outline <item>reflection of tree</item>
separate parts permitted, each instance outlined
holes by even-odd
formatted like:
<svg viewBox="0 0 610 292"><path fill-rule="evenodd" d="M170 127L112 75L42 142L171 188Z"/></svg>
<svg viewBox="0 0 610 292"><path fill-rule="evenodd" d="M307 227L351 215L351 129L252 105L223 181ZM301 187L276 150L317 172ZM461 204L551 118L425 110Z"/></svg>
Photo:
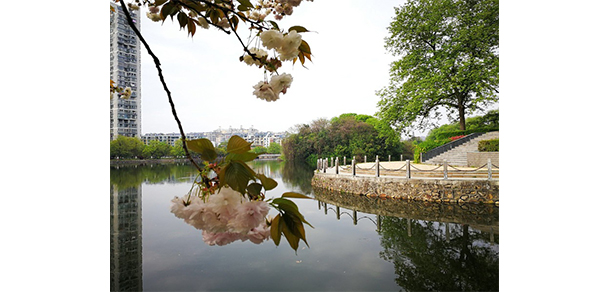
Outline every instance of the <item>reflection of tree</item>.
<svg viewBox="0 0 610 292"><path fill-rule="evenodd" d="M303 162L291 161L286 161L283 163L282 174L282 181L291 187L298 187L302 193L307 194L312 194L312 188L311 181L313 177L315 168L312 167Z"/></svg>
<svg viewBox="0 0 610 292"><path fill-rule="evenodd" d="M159 164L151 165L129 166L111 167L110 176L111 184L117 185L121 189L133 187L139 187L143 182L152 183L188 181L192 181L193 177L197 172L197 171L191 164Z"/></svg>
<svg viewBox="0 0 610 292"><path fill-rule="evenodd" d="M470 229L468 225L457 225L444 229L437 223L430 221L415 221L408 219L383 216L380 234L381 238L381 244L384 249L380 254L380 258L394 262L397 284L407 291L426 291L430 290L449 291L499 291L499 254L487 241L490 236Z"/></svg>

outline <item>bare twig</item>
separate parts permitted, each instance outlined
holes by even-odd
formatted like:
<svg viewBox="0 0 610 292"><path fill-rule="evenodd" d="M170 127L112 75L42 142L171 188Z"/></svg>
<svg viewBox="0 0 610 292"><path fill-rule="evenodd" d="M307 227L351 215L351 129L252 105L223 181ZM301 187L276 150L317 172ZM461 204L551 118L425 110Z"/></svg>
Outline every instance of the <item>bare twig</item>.
<svg viewBox="0 0 610 292"><path fill-rule="evenodd" d="M186 144L186 137L179 119L169 90L165 81L162 73L160 61L152 51L150 47L147 43L144 38L135 26L128 10L124 2L124 0L120 0L121 5L124 13L127 19L127 23L136 34L141 42L145 47L149 55L152 57L158 72L159 77L164 89L167 94L168 100L170 104L173 115L177 123L182 139L182 146L188 158L193 165L201 172L202 170L199 166L194 160L190 154Z"/></svg>

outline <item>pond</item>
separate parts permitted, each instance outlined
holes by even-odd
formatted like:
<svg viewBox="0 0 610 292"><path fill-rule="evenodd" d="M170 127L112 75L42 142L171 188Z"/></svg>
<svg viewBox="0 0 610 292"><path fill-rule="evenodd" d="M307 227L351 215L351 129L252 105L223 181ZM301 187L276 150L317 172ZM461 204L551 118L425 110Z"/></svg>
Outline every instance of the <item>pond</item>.
<svg viewBox="0 0 610 292"><path fill-rule="evenodd" d="M283 192L293 191L308 195L315 199L294 199L303 215L315 228L305 227L309 247L301 245L295 254L283 237L279 247L270 240L257 244L247 241L236 241L223 246L209 246L203 241L201 232L170 213L171 199L175 196L182 197L190 190L196 171L190 164L167 164L111 167L110 205L110 278L112 291L430 291L497 291L499 287L499 248L498 207L474 205L439 205L367 198L312 189L310 182L314 171L306 166L274 161L255 161L250 164L254 170L276 180L279 187L267 192L266 198L279 197Z"/></svg>

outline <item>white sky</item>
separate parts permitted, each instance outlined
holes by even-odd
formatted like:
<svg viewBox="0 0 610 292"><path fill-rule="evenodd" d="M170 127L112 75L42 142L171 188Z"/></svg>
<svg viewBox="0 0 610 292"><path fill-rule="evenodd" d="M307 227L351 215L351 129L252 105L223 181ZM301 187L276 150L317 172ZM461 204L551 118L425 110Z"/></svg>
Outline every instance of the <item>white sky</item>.
<svg viewBox="0 0 610 292"><path fill-rule="evenodd" d="M178 115L186 132L212 131L220 127L247 128L253 127L259 130L284 131L297 124L308 123L319 118L329 118L350 112L372 115L377 111L378 96L374 93L388 84L390 63L395 58L385 51L384 38L394 13L394 8L405 1L400 0L368 1L362 0L304 1L292 14L277 23L285 29L293 25L301 25L314 32L303 33L302 37L311 45L313 63L306 62L307 69L296 63L285 62L279 73L291 73L294 79L291 88L275 102L268 102L258 99L252 94L254 85L263 79L263 69L248 66L238 60L243 51L236 37L212 28L206 30L199 28L193 38L187 37L186 30L180 30L177 22L166 21L164 25L150 21L142 10L141 30L154 53L159 57L167 84L172 94ZM177 132L178 128L171 113L170 107L156 72L152 59L141 45L142 73L142 133ZM247 31L241 34L242 39L248 39Z"/></svg>

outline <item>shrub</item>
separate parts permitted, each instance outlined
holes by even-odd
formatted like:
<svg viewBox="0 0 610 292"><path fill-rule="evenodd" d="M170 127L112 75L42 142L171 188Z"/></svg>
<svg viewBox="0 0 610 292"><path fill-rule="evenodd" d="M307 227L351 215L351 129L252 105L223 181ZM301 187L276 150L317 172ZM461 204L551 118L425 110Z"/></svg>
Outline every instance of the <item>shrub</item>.
<svg viewBox="0 0 610 292"><path fill-rule="evenodd" d="M479 142L478 146L478 150L481 152L499 152L499 139L493 139L489 140L483 140Z"/></svg>

